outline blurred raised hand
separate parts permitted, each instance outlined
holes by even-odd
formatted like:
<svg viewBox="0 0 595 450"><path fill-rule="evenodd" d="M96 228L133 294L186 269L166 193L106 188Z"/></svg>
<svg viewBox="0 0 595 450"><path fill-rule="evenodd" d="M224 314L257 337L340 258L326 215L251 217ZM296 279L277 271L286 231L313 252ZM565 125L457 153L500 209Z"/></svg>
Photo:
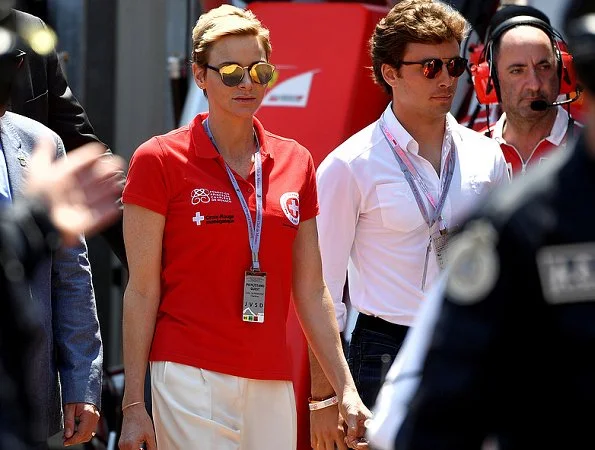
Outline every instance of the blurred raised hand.
<svg viewBox="0 0 595 450"><path fill-rule="evenodd" d="M55 160L56 148L51 140L42 140L38 144L31 158L26 191L27 195L41 198L49 209L51 221L60 233L65 245L73 245L77 243L81 233L92 235L114 221L121 214L120 199L124 183L123 170L125 163L123 159L112 154L105 154L105 147L100 144L91 143L69 152L67 157Z"/></svg>

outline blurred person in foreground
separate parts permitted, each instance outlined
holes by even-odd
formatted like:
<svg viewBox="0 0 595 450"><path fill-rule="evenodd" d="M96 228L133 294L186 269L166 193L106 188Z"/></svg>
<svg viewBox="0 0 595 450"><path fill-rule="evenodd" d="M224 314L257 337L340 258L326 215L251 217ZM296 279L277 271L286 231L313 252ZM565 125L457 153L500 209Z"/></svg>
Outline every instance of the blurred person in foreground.
<svg viewBox="0 0 595 450"><path fill-rule="evenodd" d="M595 201L595 63L595 5L591 2L574 2L569 10L565 23L579 78L585 89L586 127L571 151L557 151L548 161L507 188L496 192L466 225L451 247L449 268L441 288L428 299L428 307L394 366L380 395L369 437L378 449L458 449L478 449L487 441L492 441L500 450L534 448L555 449L592 448L595 444L592 428L595 417L595 360L591 357L595 352Z"/></svg>
<svg viewBox="0 0 595 450"><path fill-rule="evenodd" d="M131 275L124 298L124 360L126 383L123 403L124 421L119 445L122 450L137 450L144 441L148 450L186 448L295 450L297 436L295 403L286 344L286 320L290 298L294 301L303 329L337 394L331 401L337 403L349 426L347 444L356 449L364 432L364 423L369 414L358 395L344 357L328 291L323 282L316 227L318 208L314 165L310 153L297 142L268 133L254 115L273 76L269 32L252 13L226 4L202 15L192 31L194 80L209 98L209 114L198 114L190 125L151 139L134 151L124 193L124 234ZM144 409L143 375L150 360L152 384L153 424Z"/></svg>
<svg viewBox="0 0 595 450"><path fill-rule="evenodd" d="M32 357L35 362L23 374L29 384L35 404L36 421L37 428L33 433L32 439L37 440L39 449L47 448L47 438L64 428L64 443L71 445L89 440L99 417L102 371L102 347L91 275L85 240L81 235L79 244L57 249L39 263L30 281L31 300L35 303L43 332L35 342ZM64 145L58 135L43 125L26 117L6 111L11 89L24 60L24 53L13 46L0 56L0 134L2 153L0 157L0 202L6 207L23 196L24 182L29 168L31 152L40 139L51 139L55 148L55 157L59 158L65 155ZM5 38L12 38L11 34L4 29L0 31Z"/></svg>
<svg viewBox="0 0 595 450"><path fill-rule="evenodd" d="M29 450L39 448L37 433L38 408L45 408L38 403L29 379L23 375L37 364L34 343L43 338L44 331L39 319L39 305L30 300L29 284L39 266L63 245L80 245L80 233L91 235L108 225L119 216L119 207L116 201L121 194L120 172L125 162L116 157L103 155L104 147L96 143L71 152L68 157L53 161L56 154L55 142L43 139L38 145L30 161L22 198L0 208L0 303L2 310L0 317L0 450Z"/></svg>
<svg viewBox="0 0 595 450"><path fill-rule="evenodd" d="M347 313L342 294L348 272L349 298L358 315L349 346L349 365L359 393L367 406L372 407L384 378L424 300L424 293L436 280L443 265L449 237L469 213L491 189L508 181L506 163L496 142L457 123L450 111L459 78L464 73L467 61L460 56L460 46L469 28L463 16L444 2L429 0L405 0L400 2L378 23L370 40L370 51L375 81L392 97L392 101L378 120L357 133L328 155L317 170L320 207L318 222L324 277L334 301L336 318L341 330L345 327ZM335 445L343 449L343 429L336 406L331 406L311 412L311 441L315 448L331 449ZM325 378L315 358L311 358L312 398L321 401L334 395L333 387Z"/></svg>

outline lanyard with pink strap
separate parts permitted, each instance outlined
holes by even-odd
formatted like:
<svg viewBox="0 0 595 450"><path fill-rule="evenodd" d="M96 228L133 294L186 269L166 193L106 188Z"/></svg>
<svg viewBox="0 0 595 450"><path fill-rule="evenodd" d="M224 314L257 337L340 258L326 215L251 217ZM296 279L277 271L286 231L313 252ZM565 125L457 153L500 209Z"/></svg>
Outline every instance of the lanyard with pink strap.
<svg viewBox="0 0 595 450"><path fill-rule="evenodd" d="M445 228L441 215L454 173L456 155L453 146L451 139L448 143L449 148L446 160L445 176L442 180L442 187L439 199L436 201L425 183L405 152L404 152L390 132L382 119L380 125L382 132L398 163L411 189L423 217L430 229L439 220L441 229ZM425 195L428 201L434 209L432 216L429 215L418 188L418 184Z"/></svg>
<svg viewBox="0 0 595 450"><path fill-rule="evenodd" d="M424 219L430 230L430 239L426 251L424 269L422 279L422 290L424 289L427 274L428 260L432 242L431 230L435 223L439 223L438 227L441 235L446 235L447 231L446 226L442 217L442 212L454 173L454 169L456 164L456 154L452 140L452 135L447 128L446 133L451 135L451 139L448 142L448 152L445 167L443 172L445 176L441 178L441 190L439 198L437 202L432 194L407 155L399 145L388 129L383 119L379 122L381 130L399 165L408 183ZM420 190L421 189L434 210L431 217L422 198Z"/></svg>

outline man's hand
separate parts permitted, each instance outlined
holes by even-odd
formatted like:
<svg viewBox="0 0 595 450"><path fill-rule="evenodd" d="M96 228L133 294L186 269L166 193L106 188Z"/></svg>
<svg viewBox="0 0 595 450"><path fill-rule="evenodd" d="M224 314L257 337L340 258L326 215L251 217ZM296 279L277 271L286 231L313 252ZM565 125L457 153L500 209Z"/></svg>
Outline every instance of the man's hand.
<svg viewBox="0 0 595 450"><path fill-rule="evenodd" d="M95 405L84 403L69 403L64 405L64 438L63 442L64 446L69 446L87 442L93 437L100 415Z"/></svg>
<svg viewBox="0 0 595 450"><path fill-rule="evenodd" d="M345 392L340 400L340 411L345 420L347 427L347 435L345 438L345 442L349 448L356 449L368 449L368 444L364 437L366 429L365 424L366 420L371 418L372 414L366 407L361 400L356 390L349 390Z"/></svg>
<svg viewBox="0 0 595 450"><path fill-rule="evenodd" d="M329 407L310 412L310 425L311 447L316 450L348 450L345 443L344 422L339 412L337 404Z"/></svg>
<svg viewBox="0 0 595 450"><path fill-rule="evenodd" d="M88 144L69 153L67 157L54 161L56 151L54 142L47 140L39 142L31 159L26 191L27 195L41 197L46 203L50 211L50 218L60 233L66 245L75 245L81 233L91 234L106 226L120 214L120 209L117 201L121 194L123 186L122 168L125 162L117 156L105 154L105 148L99 144Z"/></svg>

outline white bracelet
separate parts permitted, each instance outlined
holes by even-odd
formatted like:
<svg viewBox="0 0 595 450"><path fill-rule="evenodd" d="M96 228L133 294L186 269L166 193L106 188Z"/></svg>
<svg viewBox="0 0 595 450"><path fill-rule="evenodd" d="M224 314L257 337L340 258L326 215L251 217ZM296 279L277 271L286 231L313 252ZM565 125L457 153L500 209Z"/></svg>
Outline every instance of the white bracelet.
<svg viewBox="0 0 595 450"><path fill-rule="evenodd" d="M321 401L310 401L309 404L309 411L313 411L321 409L338 404L338 399L336 395L334 396L329 398Z"/></svg>

